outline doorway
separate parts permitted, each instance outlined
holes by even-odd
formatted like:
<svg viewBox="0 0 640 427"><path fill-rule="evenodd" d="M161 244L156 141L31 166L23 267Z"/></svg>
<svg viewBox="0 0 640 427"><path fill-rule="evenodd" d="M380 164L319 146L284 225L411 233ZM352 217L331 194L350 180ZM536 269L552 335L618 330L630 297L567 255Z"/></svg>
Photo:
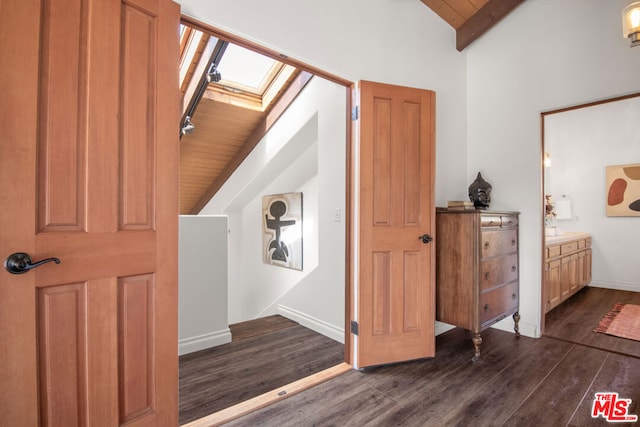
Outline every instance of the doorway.
<svg viewBox="0 0 640 427"><path fill-rule="evenodd" d="M573 307L580 313L580 302L589 300L593 295L608 294L592 288L625 292L638 292L637 278L640 272L637 262L631 258L633 244L640 235L635 227L627 227L631 218L607 213L609 205L606 172L609 166L626 164L640 153L637 147L638 123L635 118L640 104L640 92L543 112L541 116L542 133L541 158L541 174L545 211L542 238L542 278L541 333L564 336L557 326L568 324L561 314ZM552 331L548 330L546 322L553 319ZM632 204L632 200L615 204L621 206ZM598 325L586 326L587 333ZM586 311L593 311L595 306L591 304ZM627 191L626 199L634 193Z"/></svg>
<svg viewBox="0 0 640 427"><path fill-rule="evenodd" d="M344 130L340 131L346 143L342 148L344 155L344 180L341 184L344 189L340 209L331 210L332 217L330 221L336 223L341 222L343 227L341 244L343 256L342 261L345 266L340 288L345 301L340 310L344 316L342 322L346 325L348 316L344 315L350 306L349 285L349 273L350 221L350 208L349 204L350 196L350 168L349 164L350 142L350 130L346 117L350 102L351 83L327 74L279 55L275 53L251 44L227 34L188 19L184 17L181 24L202 31L231 46L238 46L278 60L290 67L297 68L301 73L313 74L313 80L321 80L346 89L342 96L343 103L347 103L341 114L345 123ZM311 264L309 268L309 273L305 280L318 280L313 276L318 274L317 269L313 269ZM344 358L346 362L350 360L350 348L348 340L345 344ZM229 220L234 222L230 227L232 235L237 228L244 229L244 227L235 222L237 218ZM234 317L229 319L229 323L234 323L240 320L246 320L234 313ZM198 124L193 116L191 122L197 127L207 128L200 120ZM304 152L322 149L307 147ZM326 222L326 218L322 218L317 214L317 220ZM250 96L246 96L247 102L252 101ZM348 334L344 332L343 340L347 338ZM318 121L318 117L310 119ZM306 124L303 128L310 128ZM208 209L205 204L202 208ZM184 136L183 141L189 137ZM345 326L344 331L349 331ZM323 156L321 152L318 156Z"/></svg>

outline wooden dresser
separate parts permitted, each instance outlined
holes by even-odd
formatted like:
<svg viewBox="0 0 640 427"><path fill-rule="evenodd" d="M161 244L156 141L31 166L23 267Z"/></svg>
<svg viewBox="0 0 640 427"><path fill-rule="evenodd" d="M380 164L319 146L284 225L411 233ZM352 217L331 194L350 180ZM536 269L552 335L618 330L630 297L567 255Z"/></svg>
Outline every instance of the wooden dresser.
<svg viewBox="0 0 640 427"><path fill-rule="evenodd" d="M592 260L591 235L587 233L571 232L557 237L545 237L545 271L543 283L543 300L546 313L565 301L585 286L591 281Z"/></svg>
<svg viewBox="0 0 640 427"><path fill-rule="evenodd" d="M518 212L479 210L455 210L443 208L436 208L436 320L470 330L475 351L474 361L480 356L480 347L482 340L480 332L508 316L513 315L516 336L519 336L519 275L518 252Z"/></svg>

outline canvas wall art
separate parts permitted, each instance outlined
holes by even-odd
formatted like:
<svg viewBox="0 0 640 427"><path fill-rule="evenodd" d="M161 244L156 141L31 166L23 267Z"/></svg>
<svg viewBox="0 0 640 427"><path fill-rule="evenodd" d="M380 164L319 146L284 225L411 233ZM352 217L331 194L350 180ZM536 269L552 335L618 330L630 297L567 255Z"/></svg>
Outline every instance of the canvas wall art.
<svg viewBox="0 0 640 427"><path fill-rule="evenodd" d="M263 257L265 263L298 270L303 270L303 217L302 192L262 196L263 220Z"/></svg>
<svg viewBox="0 0 640 427"><path fill-rule="evenodd" d="M606 216L640 216L640 164L631 164L629 165L606 166L606 183L607 195Z"/></svg>

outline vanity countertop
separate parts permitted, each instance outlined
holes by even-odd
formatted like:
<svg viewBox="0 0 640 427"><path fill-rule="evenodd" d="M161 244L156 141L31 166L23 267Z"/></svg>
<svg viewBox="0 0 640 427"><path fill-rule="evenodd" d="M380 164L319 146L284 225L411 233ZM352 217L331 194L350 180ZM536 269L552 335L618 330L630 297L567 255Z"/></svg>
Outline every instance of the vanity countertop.
<svg viewBox="0 0 640 427"><path fill-rule="evenodd" d="M545 236L545 245L552 245L574 240L579 239L590 238L592 234L584 232L565 232L561 235L557 236Z"/></svg>

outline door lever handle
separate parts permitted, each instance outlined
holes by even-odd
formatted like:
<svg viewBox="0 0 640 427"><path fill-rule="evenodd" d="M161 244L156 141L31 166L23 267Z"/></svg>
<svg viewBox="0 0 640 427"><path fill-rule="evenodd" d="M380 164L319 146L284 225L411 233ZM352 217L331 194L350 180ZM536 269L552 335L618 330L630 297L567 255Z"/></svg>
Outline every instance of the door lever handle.
<svg viewBox="0 0 640 427"><path fill-rule="evenodd" d="M49 258L33 263L31 257L25 253L18 252L10 255L6 258L4 265L7 271L12 274L22 274L34 268L50 262L54 262L59 265L62 262L57 258Z"/></svg>
<svg viewBox="0 0 640 427"><path fill-rule="evenodd" d="M429 234L425 234L421 236L419 236L419 238L424 244L426 244L432 241L433 239Z"/></svg>

